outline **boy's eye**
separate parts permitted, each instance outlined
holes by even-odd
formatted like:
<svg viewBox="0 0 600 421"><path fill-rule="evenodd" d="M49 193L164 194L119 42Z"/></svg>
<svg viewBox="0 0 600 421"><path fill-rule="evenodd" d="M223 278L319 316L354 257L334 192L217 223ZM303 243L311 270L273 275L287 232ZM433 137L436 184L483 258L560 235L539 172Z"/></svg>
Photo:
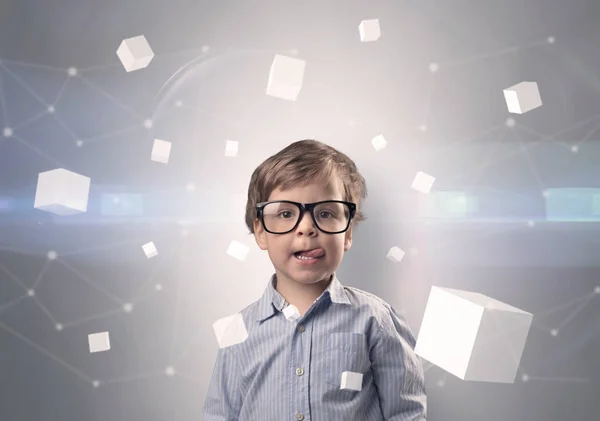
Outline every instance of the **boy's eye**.
<svg viewBox="0 0 600 421"><path fill-rule="evenodd" d="M293 212L291 211L283 211L279 213L279 217L280 216L284 218L291 218L293 216Z"/></svg>

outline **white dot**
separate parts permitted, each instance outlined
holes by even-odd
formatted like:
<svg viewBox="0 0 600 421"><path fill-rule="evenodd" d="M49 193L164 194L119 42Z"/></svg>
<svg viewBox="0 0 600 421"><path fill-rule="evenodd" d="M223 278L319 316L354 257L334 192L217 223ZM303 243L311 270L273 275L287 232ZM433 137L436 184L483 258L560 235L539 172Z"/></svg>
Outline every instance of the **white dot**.
<svg viewBox="0 0 600 421"><path fill-rule="evenodd" d="M434 73L438 71L439 69L439 64L434 62L435 63L430 63L429 68L430 72Z"/></svg>
<svg viewBox="0 0 600 421"><path fill-rule="evenodd" d="M77 140L76 142L76 146L78 147L82 147L84 142L81 140Z"/></svg>
<svg viewBox="0 0 600 421"><path fill-rule="evenodd" d="M186 189L191 192L191 191L195 191L195 187L196 188L194 184L193 183L189 183L186 185Z"/></svg>
<svg viewBox="0 0 600 421"><path fill-rule="evenodd" d="M175 371L173 367L172 366L168 366L165 370L166 375L169 376L173 376L175 373Z"/></svg>
<svg viewBox="0 0 600 421"><path fill-rule="evenodd" d="M536 223L532 220L529 220L527 223L527 224L529 227L533 227L535 224Z"/></svg>
<svg viewBox="0 0 600 421"><path fill-rule="evenodd" d="M529 376L527 374L523 374L521 378L523 382L527 382L529 380Z"/></svg>
<svg viewBox="0 0 600 421"><path fill-rule="evenodd" d="M47 258L50 260L55 260L57 257L58 256L56 251L50 250L47 254Z"/></svg>
<svg viewBox="0 0 600 421"><path fill-rule="evenodd" d="M35 291L33 289L29 289L28 291L28 295L31 297L33 297L35 295Z"/></svg>
<svg viewBox="0 0 600 421"><path fill-rule="evenodd" d="M181 230L181 234L183 237L187 237L189 235L189 231L187 229L183 229Z"/></svg>
<svg viewBox="0 0 600 421"><path fill-rule="evenodd" d="M557 336L558 334L558 330L556 329L552 329L551 331L551 335L553 336Z"/></svg>
<svg viewBox="0 0 600 421"><path fill-rule="evenodd" d="M423 124L419 126L418 129L422 132L426 132L428 128L425 124Z"/></svg>
<svg viewBox="0 0 600 421"><path fill-rule="evenodd" d="M438 380L437 382L437 386L441 388L442 387L444 387L444 383L445 384L443 380Z"/></svg>
<svg viewBox="0 0 600 421"><path fill-rule="evenodd" d="M5 127L3 130L3 135L6 137L11 137L13 134L13 130L9 127Z"/></svg>
<svg viewBox="0 0 600 421"><path fill-rule="evenodd" d="M98 388L100 384L100 382L96 380L95 379L92 383L95 388Z"/></svg>
<svg viewBox="0 0 600 421"><path fill-rule="evenodd" d="M150 119L146 119L143 124L145 128L150 129L153 127L153 121Z"/></svg>
<svg viewBox="0 0 600 421"><path fill-rule="evenodd" d="M577 153L579 149L578 145L573 145L571 146L571 150L573 153Z"/></svg>
<svg viewBox="0 0 600 421"><path fill-rule="evenodd" d="M516 122L515 122L514 118L510 117L506 119L506 126L509 127L514 127Z"/></svg>
<svg viewBox="0 0 600 421"><path fill-rule="evenodd" d="M542 192L542 196L546 198L548 197L549 193L547 190L545 190Z"/></svg>
<svg viewBox="0 0 600 421"><path fill-rule="evenodd" d="M180 100L178 100L175 102L175 106L177 107L181 107L183 104L184 103Z"/></svg>
<svg viewBox="0 0 600 421"><path fill-rule="evenodd" d="M290 55L294 56L298 56L299 54L299 50L297 49L293 49L290 51Z"/></svg>
<svg viewBox="0 0 600 421"><path fill-rule="evenodd" d="M351 119L348 121L348 125L351 127L355 126L356 123L355 122L353 119Z"/></svg>
<svg viewBox="0 0 600 421"><path fill-rule="evenodd" d="M554 36L550 36L547 38L547 42L550 44L554 44L555 42L555 38Z"/></svg>
<svg viewBox="0 0 600 421"><path fill-rule="evenodd" d="M127 304L124 304L123 308L125 312L130 313L132 311L133 307L134 306L130 303L125 303Z"/></svg>
<svg viewBox="0 0 600 421"><path fill-rule="evenodd" d="M418 253L418 249L413 247L409 248L409 253L413 255L417 255Z"/></svg>
<svg viewBox="0 0 600 421"><path fill-rule="evenodd" d="M156 291L162 291L163 287L162 289L162 285L158 284L155 286Z"/></svg>
<svg viewBox="0 0 600 421"><path fill-rule="evenodd" d="M47 109L49 113L54 113L55 109L55 107L51 105L47 107Z"/></svg>
<svg viewBox="0 0 600 421"><path fill-rule="evenodd" d="M113 203L115 204L119 204L120 202L120 198L118 196L114 196L113 199Z"/></svg>
<svg viewBox="0 0 600 421"><path fill-rule="evenodd" d="M63 327L63 325L59 323L55 325L55 327L57 331L62 331Z"/></svg>
<svg viewBox="0 0 600 421"><path fill-rule="evenodd" d="M72 77L76 75L77 75L78 72L76 68L74 67L69 67L67 71L68 75Z"/></svg>
<svg viewBox="0 0 600 421"><path fill-rule="evenodd" d="M208 52L210 49L211 48L207 45L203 45L201 48L201 51L204 53Z"/></svg>
<svg viewBox="0 0 600 421"><path fill-rule="evenodd" d="M600 294L600 286L596 286L594 291L596 294Z"/></svg>

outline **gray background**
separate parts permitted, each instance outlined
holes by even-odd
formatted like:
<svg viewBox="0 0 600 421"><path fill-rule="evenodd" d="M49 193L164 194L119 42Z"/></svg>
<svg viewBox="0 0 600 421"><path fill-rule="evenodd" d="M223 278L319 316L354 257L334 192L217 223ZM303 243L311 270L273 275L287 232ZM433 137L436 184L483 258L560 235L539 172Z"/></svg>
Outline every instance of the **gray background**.
<svg viewBox="0 0 600 421"><path fill-rule="evenodd" d="M430 420L589 420L598 418L600 329L597 222L581 222L585 210L567 207L563 222L548 222L543 190L572 187L600 188L598 48L600 4L589 1L314 1L295 2L251 1L188 1L5 1L0 5L1 125L15 129L12 138L0 137L0 194L5 204L0 215L0 420L198 420L217 349L211 323L259 299L273 267L247 234L243 220L246 190L251 173L260 162L292 141L315 136L352 156L367 181L369 196L363 208L368 217L355 234L353 247L337 272L343 283L376 293L404 312L416 335L432 284L484 293L536 315L514 385L464 382L425 362ZM61 166L93 179L87 213L62 219L32 208L38 173ZM478 213L460 220L426 220L418 216L419 195L409 187L417 170L436 175L434 190L465 190L478 198ZM275 53L294 54L307 61L303 90L295 104L264 96L269 67ZM512 115L517 126L506 128L507 110L501 90L524 80L537 81L545 105L524 115ZM146 69L126 74L115 53L122 39L144 34L157 55ZM144 202L135 215L119 204L109 216L102 204L106 194L139 194ZM174 142L169 165L149 161L153 137ZM358 23L379 17L383 36L375 43L360 43ZM110 331L112 350L90 355L87 334ZM251 247L246 262L236 261L224 253L233 239ZM404 260L396 265L385 257L392 245L408 251ZM241 141L237 158L224 157L225 139ZM389 142L386 150L375 153L370 140L381 132ZM148 261L140 245L154 240L160 255ZM80 69L76 78L66 76L70 65ZM429 72L430 62L440 63L438 73ZM57 260L46 259L49 249L58 252ZM155 124L149 130L141 123L150 117ZM131 314L122 310L126 302L134 304ZM175 376L166 376L165 368L174 367Z"/></svg>

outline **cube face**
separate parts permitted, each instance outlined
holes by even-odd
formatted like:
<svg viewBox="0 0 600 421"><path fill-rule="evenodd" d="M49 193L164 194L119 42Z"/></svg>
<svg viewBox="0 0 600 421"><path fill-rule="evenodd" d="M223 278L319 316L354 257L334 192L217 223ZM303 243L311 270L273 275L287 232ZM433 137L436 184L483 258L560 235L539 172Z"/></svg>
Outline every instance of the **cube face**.
<svg viewBox="0 0 600 421"><path fill-rule="evenodd" d="M158 253L156 248L153 242L148 242L142 246L142 248L145 254L148 259L155 257Z"/></svg>
<svg viewBox="0 0 600 421"><path fill-rule="evenodd" d="M239 142L235 141L227 140L226 143L225 152L225 156L229 157L233 157L237 156L239 147Z"/></svg>
<svg viewBox="0 0 600 421"><path fill-rule="evenodd" d="M523 114L541 106L542 106L542 102L538 87L536 82L525 81L506 89L503 91L505 98L508 110L510 113L519 114Z"/></svg>
<svg viewBox="0 0 600 421"><path fill-rule="evenodd" d="M248 333L246 329L242 314L238 313L233 315L220 319L213 323L213 329L220 348L224 348L244 342L248 337Z"/></svg>
<svg viewBox="0 0 600 421"><path fill-rule="evenodd" d="M362 388L363 374L361 373L347 371L342 373L340 389L345 390L349 390L360 391Z"/></svg>
<svg viewBox="0 0 600 421"><path fill-rule="evenodd" d="M418 172L415 177L412 184L411 188L422 193L426 194L430 192L434 182L436 178L426 173L422 172Z"/></svg>
<svg viewBox="0 0 600 421"><path fill-rule="evenodd" d="M155 139L153 145L151 156L151 160L157 162L166 164L169 160L171 151L171 142L166 141L158 139Z"/></svg>
<svg viewBox="0 0 600 421"><path fill-rule="evenodd" d="M372 19L368 20L363 20L359 25L359 31L361 42L370 42L377 41L381 35L379 21L378 19Z"/></svg>
<svg viewBox="0 0 600 421"><path fill-rule="evenodd" d="M464 380L513 383L531 324L533 316L529 313L479 293L446 288L432 287L415 349L417 354L450 373Z"/></svg>
<svg viewBox="0 0 600 421"><path fill-rule="evenodd" d="M88 340L90 353L102 352L110 349L110 340L108 332L97 333L88 335Z"/></svg>
<svg viewBox="0 0 600 421"><path fill-rule="evenodd" d="M387 147L387 142L382 134L375 136L372 140L372 144L376 151L379 151Z"/></svg>
<svg viewBox="0 0 600 421"><path fill-rule="evenodd" d="M387 255L387 258L395 263L399 263L403 258L405 254L405 252L398 247L394 246L389 251Z"/></svg>
<svg viewBox="0 0 600 421"><path fill-rule="evenodd" d="M34 207L61 216L71 215L86 212L88 201L90 185L90 178L78 174L64 169L56 169L49 171L43 172L39 174L35 198Z"/></svg>
<svg viewBox="0 0 600 421"><path fill-rule="evenodd" d="M249 247L239 242L234 240L230 244L227 251L227 254L241 261L245 260L247 256L249 251Z"/></svg>
<svg viewBox="0 0 600 421"><path fill-rule="evenodd" d="M287 320L294 322L300 319L301 316L298 310L295 306L290 304L291 305L289 305L283 309L283 313Z"/></svg>
<svg viewBox="0 0 600 421"><path fill-rule="evenodd" d="M286 100L292 101L296 100L302 87L303 80L306 63L302 60L282 55L276 55L271 66L269 76L266 94L270 96Z"/></svg>
<svg viewBox="0 0 600 421"><path fill-rule="evenodd" d="M153 52L144 35L134 37L129 38L122 41L116 53L127 72L138 70L147 67L154 56Z"/></svg>

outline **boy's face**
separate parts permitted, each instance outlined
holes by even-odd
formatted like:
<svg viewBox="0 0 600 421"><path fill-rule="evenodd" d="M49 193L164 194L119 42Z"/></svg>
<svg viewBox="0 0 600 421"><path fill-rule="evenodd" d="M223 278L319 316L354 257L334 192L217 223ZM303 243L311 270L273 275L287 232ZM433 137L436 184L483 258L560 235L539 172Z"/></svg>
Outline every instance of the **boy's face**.
<svg viewBox="0 0 600 421"><path fill-rule="evenodd" d="M275 268L278 280L303 284L312 284L329 280L330 275L340 266L344 253L350 249L352 242L352 236L351 229L339 234L327 234L320 231L315 225L309 211L304 214L295 230L285 234L272 234L265 231L257 217L254 222L255 239L261 250L267 250L270 258ZM327 200L344 200L340 183L335 178L331 180L317 181L303 187L295 187L289 190L283 191L275 189L267 201L280 200L288 200L303 203L310 203ZM294 257L294 252L309 249L322 248L326 254L314 264L305 264Z"/></svg>

